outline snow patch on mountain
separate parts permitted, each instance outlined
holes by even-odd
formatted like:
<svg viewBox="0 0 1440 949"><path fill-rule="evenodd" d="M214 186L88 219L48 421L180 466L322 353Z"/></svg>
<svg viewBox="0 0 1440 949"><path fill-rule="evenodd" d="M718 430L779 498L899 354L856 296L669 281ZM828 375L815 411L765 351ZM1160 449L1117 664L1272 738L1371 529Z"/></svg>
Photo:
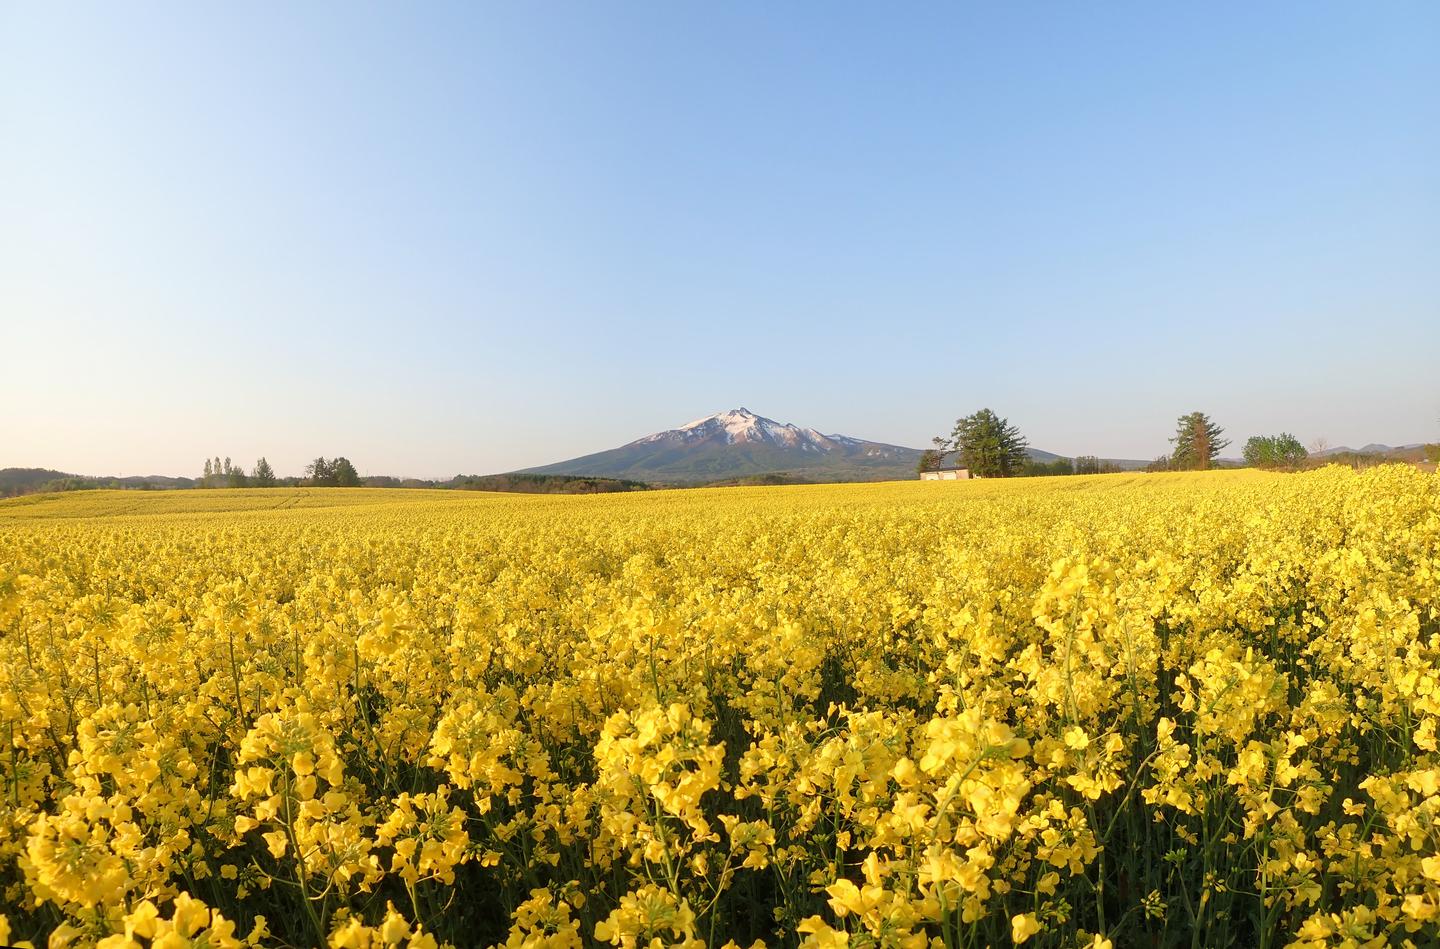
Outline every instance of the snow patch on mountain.
<svg viewBox="0 0 1440 949"><path fill-rule="evenodd" d="M604 477L622 477L661 483L696 483L784 471L811 480L888 480L912 478L921 451L839 435L833 435L760 416L743 407L696 419L677 428L648 435L623 446L527 470L539 474L579 474Z"/></svg>
<svg viewBox="0 0 1440 949"><path fill-rule="evenodd" d="M669 442L680 444L695 444L703 442L722 442L726 444L764 444L794 448L809 451L831 452L840 445L859 445L859 441L841 436L826 436L815 430L777 421L758 415L742 407L694 420L678 428L648 435L630 444L645 445Z"/></svg>

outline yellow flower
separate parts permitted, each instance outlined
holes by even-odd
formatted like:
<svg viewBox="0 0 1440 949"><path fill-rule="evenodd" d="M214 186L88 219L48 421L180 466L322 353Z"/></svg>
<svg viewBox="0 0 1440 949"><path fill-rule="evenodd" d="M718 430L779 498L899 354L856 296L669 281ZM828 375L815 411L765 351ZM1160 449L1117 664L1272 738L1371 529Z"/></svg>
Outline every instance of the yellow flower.
<svg viewBox="0 0 1440 949"><path fill-rule="evenodd" d="M849 938L847 933L832 929L820 916L809 916L797 925L797 931L806 936L801 945L818 949L843 949L848 946Z"/></svg>
<svg viewBox="0 0 1440 949"><path fill-rule="evenodd" d="M380 938L387 944L396 944L408 934L410 929L408 922L397 912L392 904L387 904L387 911L384 919L380 927Z"/></svg>
<svg viewBox="0 0 1440 949"><path fill-rule="evenodd" d="M1241 918L1263 891L1277 946L1433 945L1440 930L1440 762L1435 756L1440 715L1440 480L1393 465L1284 474L1236 471L970 481L942 495L917 482L546 497L469 492L303 490L83 492L0 502L0 943L43 933L52 946L313 945L426 949L494 935L508 949L576 949L588 939L631 949L735 943L757 926L812 944L926 949L937 933L968 929L1105 949L1110 940L1082 929L1103 843L1106 874L1163 863L1172 890L1124 887L1109 895L1162 944L1189 936L1174 893L1189 892L1206 920ZM514 909L480 934L452 909L479 899ZM397 894L427 911L433 934L385 902ZM282 904L301 910L265 924L255 913ZM257 920L242 944L228 918Z"/></svg>
<svg viewBox="0 0 1440 949"><path fill-rule="evenodd" d="M1041 931L1041 927L1033 914L1022 914L1011 917L1012 939L1015 944L1022 944L1032 936Z"/></svg>
<svg viewBox="0 0 1440 949"><path fill-rule="evenodd" d="M272 856L278 859L284 855L288 845L288 841L286 833L282 830L278 830L265 833L261 836L265 841L268 849Z"/></svg>

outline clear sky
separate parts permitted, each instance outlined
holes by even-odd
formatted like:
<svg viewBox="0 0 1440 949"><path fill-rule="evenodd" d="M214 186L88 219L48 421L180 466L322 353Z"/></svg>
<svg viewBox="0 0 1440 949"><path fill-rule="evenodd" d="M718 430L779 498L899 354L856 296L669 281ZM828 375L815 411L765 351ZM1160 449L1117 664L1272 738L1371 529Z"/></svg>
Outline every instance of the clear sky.
<svg viewBox="0 0 1440 949"><path fill-rule="evenodd" d="M1236 439L1281 430L1347 444L1440 440L1440 3L855 3L59 4L0 0L0 466L41 466L92 474L196 474L205 456L266 457L285 475L316 455L347 454L363 472L436 477L560 461L738 405L786 422L917 447L975 408L992 406L1048 451L1148 458L1165 451L1178 414L1205 409Z"/></svg>

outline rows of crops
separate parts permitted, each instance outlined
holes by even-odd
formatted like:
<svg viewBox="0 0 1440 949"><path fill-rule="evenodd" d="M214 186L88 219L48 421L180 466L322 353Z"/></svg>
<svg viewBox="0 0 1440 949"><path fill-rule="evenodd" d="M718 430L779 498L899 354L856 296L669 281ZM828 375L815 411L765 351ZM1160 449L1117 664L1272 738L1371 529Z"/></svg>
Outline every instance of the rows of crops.
<svg viewBox="0 0 1440 949"><path fill-rule="evenodd" d="M1242 472L938 484L739 489L557 499L391 491L104 493L0 503L0 943L106 946L630 946L750 944L836 946L1421 946L1440 942L1440 693L1440 477L1397 467L1278 476Z"/></svg>

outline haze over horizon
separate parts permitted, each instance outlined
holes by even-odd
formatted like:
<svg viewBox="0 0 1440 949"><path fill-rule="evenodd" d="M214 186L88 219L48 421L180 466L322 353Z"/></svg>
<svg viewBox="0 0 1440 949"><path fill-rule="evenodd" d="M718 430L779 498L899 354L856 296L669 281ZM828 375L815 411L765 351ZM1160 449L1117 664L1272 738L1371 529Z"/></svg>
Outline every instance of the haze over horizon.
<svg viewBox="0 0 1440 949"><path fill-rule="evenodd" d="M918 448L982 405L1010 418L1037 449L1139 459L1164 452L1178 414L1203 409L1234 439L1283 431L1335 445L1440 441L1440 5L1295 3L1174 8L1138 4L878 10L852 6L496 5L243 7L0 5L0 464L102 475L191 475L214 454L296 475L314 455L348 455L364 473L433 477L514 470L599 451L735 406L821 431Z"/></svg>

